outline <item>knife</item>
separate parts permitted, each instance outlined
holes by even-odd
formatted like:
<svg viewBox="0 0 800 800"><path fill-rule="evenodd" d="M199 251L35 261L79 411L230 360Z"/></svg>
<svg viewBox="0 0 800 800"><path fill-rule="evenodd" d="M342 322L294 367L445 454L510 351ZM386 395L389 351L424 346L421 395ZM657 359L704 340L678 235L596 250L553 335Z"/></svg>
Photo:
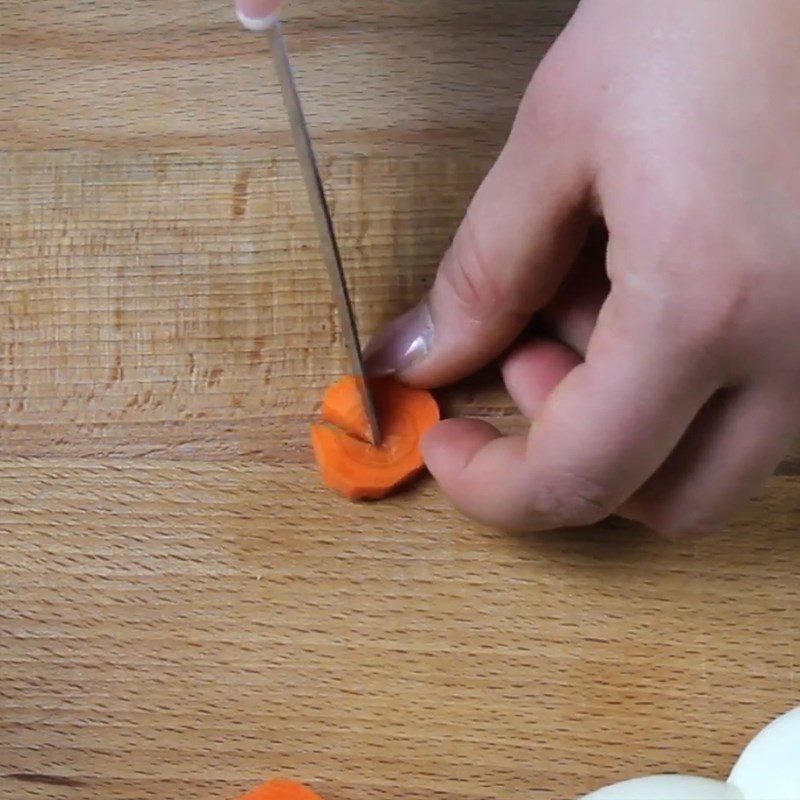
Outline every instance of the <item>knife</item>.
<svg viewBox="0 0 800 800"><path fill-rule="evenodd" d="M330 211L308 127L306 121L280 22L276 14L266 29L290 124L298 157L315 219L352 373L358 385L367 419L371 440L374 445L381 445L381 434L374 398L367 378L357 325Z"/></svg>

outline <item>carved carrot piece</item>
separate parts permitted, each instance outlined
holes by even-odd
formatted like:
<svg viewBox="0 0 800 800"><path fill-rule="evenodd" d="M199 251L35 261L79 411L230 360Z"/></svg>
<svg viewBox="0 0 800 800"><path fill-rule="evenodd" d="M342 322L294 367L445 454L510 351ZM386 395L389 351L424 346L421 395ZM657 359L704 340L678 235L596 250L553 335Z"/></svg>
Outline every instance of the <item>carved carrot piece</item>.
<svg viewBox="0 0 800 800"><path fill-rule="evenodd" d="M326 392L322 405L322 416L327 424L312 425L312 441L316 459L326 485L351 500L380 499L412 478L425 468L419 444L424 433L440 419L439 407L430 392L404 386L389 378L377 379L371 385L381 428L382 444L376 447L368 442L368 424L355 378L349 377L339 381Z"/></svg>

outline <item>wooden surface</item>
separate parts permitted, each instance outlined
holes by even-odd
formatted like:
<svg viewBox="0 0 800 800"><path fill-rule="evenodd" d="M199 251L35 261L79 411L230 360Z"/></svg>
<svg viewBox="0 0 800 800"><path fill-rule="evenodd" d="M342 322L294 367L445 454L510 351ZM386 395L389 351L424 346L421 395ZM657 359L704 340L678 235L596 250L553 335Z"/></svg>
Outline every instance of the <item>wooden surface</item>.
<svg viewBox="0 0 800 800"><path fill-rule="evenodd" d="M641 772L674 770L722 776L753 732L799 699L800 458L791 455L765 493L729 531L713 541L675 546L613 524L599 531L516 538L483 530L454 515L429 481L388 502L353 508L319 487L306 436L322 390L345 366L308 208L263 41L239 31L224 0L138 0L134 3L2 0L0 36L0 796L5 800L138 800L180 797L225 800L279 771L309 781L329 800L556 800ZM298 0L288 14L287 33L320 149L363 328L368 333L422 292L470 194L499 147L531 70L572 10L567 0L501 0L487 18L478 0ZM500 390L467 386L447 393L446 406L519 425Z"/></svg>

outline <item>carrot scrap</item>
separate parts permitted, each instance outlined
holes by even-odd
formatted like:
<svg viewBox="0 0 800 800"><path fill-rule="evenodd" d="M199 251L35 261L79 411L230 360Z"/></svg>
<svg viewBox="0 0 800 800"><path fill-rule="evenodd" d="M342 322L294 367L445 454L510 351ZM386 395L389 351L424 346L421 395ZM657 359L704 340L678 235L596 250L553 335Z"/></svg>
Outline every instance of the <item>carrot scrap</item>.
<svg viewBox="0 0 800 800"><path fill-rule="evenodd" d="M368 442L368 424L356 378L346 377L335 384L325 394L322 405L322 416L327 424L312 425L312 442L316 458L326 485L350 500L380 499L421 472L424 467L420 444L423 434L441 419L436 401L428 391L406 387L389 378L376 379L371 384L382 435L382 443L376 447Z"/></svg>
<svg viewBox="0 0 800 800"><path fill-rule="evenodd" d="M300 784L293 781L277 779L271 781L243 796L239 800L323 800L317 794L310 789Z"/></svg>

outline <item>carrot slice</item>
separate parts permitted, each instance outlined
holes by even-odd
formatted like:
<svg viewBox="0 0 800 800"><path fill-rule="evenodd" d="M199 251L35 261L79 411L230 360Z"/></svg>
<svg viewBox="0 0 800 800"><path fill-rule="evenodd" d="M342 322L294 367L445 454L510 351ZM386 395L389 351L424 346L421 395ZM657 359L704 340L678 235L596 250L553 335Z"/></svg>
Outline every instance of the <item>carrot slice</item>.
<svg viewBox="0 0 800 800"><path fill-rule="evenodd" d="M243 796L239 800L323 800L317 794L310 789L298 783L292 781L279 779L271 781Z"/></svg>
<svg viewBox="0 0 800 800"><path fill-rule="evenodd" d="M368 425L357 382L354 378L348 377L339 381L326 392L322 405L322 418L333 427L320 424L312 426L312 444L325 484L350 500L379 499L417 475L424 467L420 446L421 438L440 418L439 408L430 392L404 386L389 378L377 379L371 385L381 427L382 443L377 447L368 442Z"/></svg>

